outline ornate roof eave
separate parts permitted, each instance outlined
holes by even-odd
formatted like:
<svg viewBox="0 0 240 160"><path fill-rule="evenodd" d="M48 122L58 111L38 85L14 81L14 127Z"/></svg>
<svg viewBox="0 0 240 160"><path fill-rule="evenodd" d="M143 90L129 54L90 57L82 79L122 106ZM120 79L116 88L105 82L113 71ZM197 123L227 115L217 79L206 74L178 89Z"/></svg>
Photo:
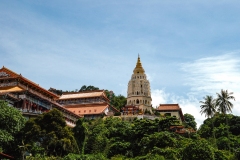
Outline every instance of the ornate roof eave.
<svg viewBox="0 0 240 160"><path fill-rule="evenodd" d="M33 87L37 88L41 91L48 95L52 96L54 99L58 99L60 96L57 95L39 86L39 84L37 84L28 79L24 77L20 74L18 74L13 71L9 69L4 66L3 65L2 69L0 69L1 70L3 70L7 73L11 75L10 77L5 77L8 78L15 78L19 80L21 80L26 83L32 86Z"/></svg>

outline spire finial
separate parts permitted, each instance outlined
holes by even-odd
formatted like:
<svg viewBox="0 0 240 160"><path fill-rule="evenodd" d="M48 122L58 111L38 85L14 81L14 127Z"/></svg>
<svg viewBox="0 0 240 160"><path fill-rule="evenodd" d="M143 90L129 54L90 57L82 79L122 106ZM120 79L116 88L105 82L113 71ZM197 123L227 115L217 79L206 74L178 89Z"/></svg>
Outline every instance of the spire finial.
<svg viewBox="0 0 240 160"><path fill-rule="evenodd" d="M144 73L145 72L142 66L139 53L138 52L138 57L136 66L134 70L134 73Z"/></svg>

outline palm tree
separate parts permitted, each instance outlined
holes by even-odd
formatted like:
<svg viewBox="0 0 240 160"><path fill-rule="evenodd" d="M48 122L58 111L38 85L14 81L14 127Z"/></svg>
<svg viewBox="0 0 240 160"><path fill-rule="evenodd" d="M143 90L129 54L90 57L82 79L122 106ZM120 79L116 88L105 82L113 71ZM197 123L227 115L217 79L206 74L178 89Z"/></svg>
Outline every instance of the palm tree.
<svg viewBox="0 0 240 160"><path fill-rule="evenodd" d="M205 114L205 117L210 118L212 118L214 115L216 111L215 99L211 96L207 95L207 96L202 98L204 98L204 101L201 101L199 102L203 104L199 107L201 107L201 111L200 112L201 114ZM214 126L214 122L212 121L213 137L215 142L215 137Z"/></svg>
<svg viewBox="0 0 240 160"><path fill-rule="evenodd" d="M228 127L228 120L226 115L229 111L230 113L232 112L233 104L229 101L231 100L235 100L235 97L231 95L234 93L232 92L229 93L228 90L224 90L222 89L220 94L218 93L217 92L216 106L218 107L218 111L223 114L226 120L226 124ZM228 138L229 140L229 131L227 128L227 132ZM230 145L228 142L228 147L230 150Z"/></svg>
<svg viewBox="0 0 240 160"><path fill-rule="evenodd" d="M224 115L224 117L227 113L228 112L232 112L233 104L229 101L233 99L234 101L235 99L233 95L232 97L233 92L228 93L227 89L226 91L222 89L220 95L218 92L217 94L218 98L217 96L216 102L216 106L218 106L218 111Z"/></svg>

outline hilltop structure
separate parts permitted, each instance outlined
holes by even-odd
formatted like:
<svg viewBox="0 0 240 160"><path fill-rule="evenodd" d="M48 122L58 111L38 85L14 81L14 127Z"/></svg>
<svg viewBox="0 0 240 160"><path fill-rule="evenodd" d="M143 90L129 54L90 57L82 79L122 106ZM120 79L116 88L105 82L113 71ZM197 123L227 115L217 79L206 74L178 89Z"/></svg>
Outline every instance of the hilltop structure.
<svg viewBox="0 0 240 160"><path fill-rule="evenodd" d="M107 97L104 90L98 90L94 91L77 92L71 93L63 93L57 101L58 103L68 110L78 115L87 119L91 119L100 118L107 115L112 116L117 112L119 112L117 109L110 105L110 101Z"/></svg>
<svg viewBox="0 0 240 160"><path fill-rule="evenodd" d="M142 114L146 112L152 113L152 106L151 104L152 100L151 95L150 84L145 73L145 71L141 63L140 57L138 56L137 62L130 80L129 81L128 85L127 98L127 104L126 106L122 108L123 112L123 115L135 115Z"/></svg>
<svg viewBox="0 0 240 160"><path fill-rule="evenodd" d="M37 84L24 77L20 74L18 74L12 71L5 67L4 67L0 69L0 99L2 99L8 102L10 106L16 108L22 112L23 116L27 118L27 119L31 118L48 111L54 108L56 108L61 111L66 121L67 125L71 126L71 127L75 126L75 122L80 118L80 116L66 109L56 102L56 101L59 97L59 96L41 87Z"/></svg>
<svg viewBox="0 0 240 160"><path fill-rule="evenodd" d="M163 116L172 116L177 118L180 122L181 124L184 120L184 117L181 109L179 105L180 104L160 104L158 108L157 109L158 112Z"/></svg>

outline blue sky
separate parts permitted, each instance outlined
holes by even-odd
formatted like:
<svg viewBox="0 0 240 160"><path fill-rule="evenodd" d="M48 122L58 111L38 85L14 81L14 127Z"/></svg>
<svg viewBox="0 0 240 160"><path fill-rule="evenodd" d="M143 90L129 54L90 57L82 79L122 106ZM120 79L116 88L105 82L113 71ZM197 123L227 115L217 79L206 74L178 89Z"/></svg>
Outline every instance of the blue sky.
<svg viewBox="0 0 240 160"><path fill-rule="evenodd" d="M227 89L233 92L236 99L233 114L240 115L240 40L240 2L223 0L213 1L159 1L155 0L143 1L134 0L130 1L123 0L119 1L107 0L103 1L89 0L63 1L59 0L43 1L27 1L22 0L14 1L2 0L0 4L0 64L22 75L47 89L51 87L64 90L73 90L78 89L83 85L93 85L103 89L113 90L117 94L126 95L128 82L136 63L138 54L140 54L141 60L151 84L153 106L163 103L179 103L184 113L189 113L194 115L199 126L206 117L200 115L199 101L206 95L214 95L222 89Z"/></svg>

